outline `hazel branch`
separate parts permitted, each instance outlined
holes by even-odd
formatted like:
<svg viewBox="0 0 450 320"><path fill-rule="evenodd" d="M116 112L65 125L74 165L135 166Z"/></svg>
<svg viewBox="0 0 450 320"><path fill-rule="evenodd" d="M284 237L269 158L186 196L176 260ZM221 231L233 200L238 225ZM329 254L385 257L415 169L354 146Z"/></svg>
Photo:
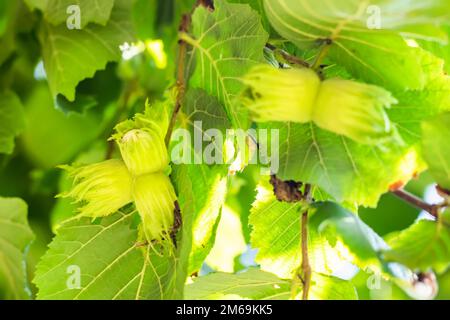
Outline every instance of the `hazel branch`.
<svg viewBox="0 0 450 320"><path fill-rule="evenodd" d="M418 197L402 189L392 191L392 192L395 196L415 207L425 211L429 213L436 218L438 218L438 214L441 207L442 209L442 205L438 204L435 205L429 204L424 201Z"/></svg>
<svg viewBox="0 0 450 320"><path fill-rule="evenodd" d="M318 41L322 42L321 43L321 48L314 61L311 68L318 72L320 71L322 67L322 63L328 53L329 50L333 42L332 40L327 38L328 39L319 39Z"/></svg>
<svg viewBox="0 0 450 320"><path fill-rule="evenodd" d="M185 64L187 52L187 48L188 44L184 40L180 39L178 49L177 74L177 78L176 82L177 92L175 107L172 114L169 125L167 133L165 139L166 146L168 146L171 138L178 114L180 112L182 104L184 99L186 87L185 78ZM186 14L182 16L181 22L179 28L179 33L187 32L190 26L191 22L191 14Z"/></svg>
<svg viewBox="0 0 450 320"><path fill-rule="evenodd" d="M303 279L303 283L302 300L308 300L308 298L311 282L312 270L309 262L308 241L308 216L309 212L307 208L302 214L301 231L302 262L301 265ZM304 193L305 199L308 203L311 202L311 194L312 188L310 184L306 184Z"/></svg>
<svg viewBox="0 0 450 320"><path fill-rule="evenodd" d="M303 288L302 293L302 299L307 301L311 284L312 269L309 261L308 242L308 226L309 210L307 207L301 214L301 254L302 258L300 267L297 271L292 283L291 294L292 298L295 298L297 294L296 290L298 286L298 280L300 280ZM302 183L293 181L283 181L277 178L276 175L272 175L270 181L273 187L274 194L278 201L282 202L293 203L304 202L308 204L314 201L312 198L312 185L308 184L304 185L303 193L299 190L303 185Z"/></svg>
<svg viewBox="0 0 450 320"><path fill-rule="evenodd" d="M297 57L290 54L283 50L278 48L271 44L267 43L265 47L271 50L272 50L276 57L278 57L285 62L292 65L298 65L303 67L310 68L311 67L309 63Z"/></svg>
<svg viewBox="0 0 450 320"><path fill-rule="evenodd" d="M176 86L178 90L175 105L175 107L170 120L168 130L165 138L165 142L168 147L172 134L174 128L176 123L177 117L181 109L185 94L186 89L185 66L186 59L188 47L188 43L180 37L179 41L178 50L177 75ZM189 29L191 25L192 15L197 7L202 6L214 12L214 5L213 0L197 0L192 9L190 13L183 15L179 27L179 35L188 33Z"/></svg>

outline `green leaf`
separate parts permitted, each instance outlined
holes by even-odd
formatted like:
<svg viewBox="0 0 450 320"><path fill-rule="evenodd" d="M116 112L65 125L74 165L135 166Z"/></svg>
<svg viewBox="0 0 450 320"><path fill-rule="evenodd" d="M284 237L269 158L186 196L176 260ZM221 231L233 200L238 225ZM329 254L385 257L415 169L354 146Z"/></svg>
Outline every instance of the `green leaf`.
<svg viewBox="0 0 450 320"><path fill-rule="evenodd" d="M428 120L439 113L450 110L450 78L444 73L443 69L442 60L436 58L433 56L422 53L428 57L423 61L429 67L429 79L427 84L423 90L411 90L396 92L395 95L399 103L388 110L389 117L392 121L393 125L396 126L403 139L409 146L420 142L422 137L422 130L421 125L424 120Z"/></svg>
<svg viewBox="0 0 450 320"><path fill-rule="evenodd" d="M386 260L382 253L391 249L389 245L377 234L368 226L354 214L333 203L321 203L316 205L317 210L310 220L310 228L317 230L335 249L340 251L348 261L365 270L369 270L377 275L390 280L398 286L410 296L416 299L430 299L434 297L436 284L432 281L422 283L418 286L416 274L410 269L399 261L394 262Z"/></svg>
<svg viewBox="0 0 450 320"><path fill-rule="evenodd" d="M408 148L400 148L395 144L391 143L384 146L378 146L362 145L344 137L321 129L312 124L272 123L261 127L266 128L279 129L279 139L280 143L279 158L280 165L277 176L283 180L293 180L314 184L334 198L337 202L344 203L352 206L359 205L375 207L381 195L388 191L390 185L398 181L408 181L418 169L417 158L415 150Z"/></svg>
<svg viewBox="0 0 450 320"><path fill-rule="evenodd" d="M221 209L222 189L222 185L224 177L219 167L213 168L209 168L204 165L178 165L173 167L172 178L178 197L182 219L182 227L177 237L178 249L177 258L177 262L173 269L175 273L175 292L174 296L179 298L183 296L183 290L187 277L190 273L197 272L211 249L214 242L217 220Z"/></svg>
<svg viewBox="0 0 450 320"><path fill-rule="evenodd" d="M202 196L208 198L204 199L193 225L193 241L192 252L190 256L189 267L189 272L191 273L199 271L203 263L213 246L223 204L225 200L227 181L223 171L224 170L208 170L213 172L217 172L212 178L216 180L204 181L203 179L199 179L198 183L202 183L203 188L207 186L210 191L196 188L194 189L194 193L199 199L195 202L202 201ZM195 179L193 183L197 182Z"/></svg>
<svg viewBox="0 0 450 320"><path fill-rule="evenodd" d="M214 244L218 224L227 189L227 169L225 165L209 165L203 164L184 164L174 166L174 181L177 186L180 204L183 217L183 228L182 245L188 259L187 275L198 272ZM191 141L172 141L172 146L187 143L189 148L189 152L193 153L196 160L203 159L203 154L199 154L192 142L196 135L200 135L201 142L204 134L207 138L207 130L214 129L224 132L229 125L227 117L216 98L210 96L200 89L189 89L185 97L181 126L187 129L190 135ZM216 141L210 141L218 150L222 150L222 146L215 145ZM189 154L189 163L194 161L192 154ZM172 162L176 159L172 148ZM201 128L196 122L201 120Z"/></svg>
<svg viewBox="0 0 450 320"><path fill-rule="evenodd" d="M0 37L3 37L4 34L7 29L12 13L14 13L14 9L15 5L14 2L8 1L2 1L0 4Z"/></svg>
<svg viewBox="0 0 450 320"><path fill-rule="evenodd" d="M78 6L80 10L80 27L83 28L90 23L95 23L105 26L111 15L111 11L114 5L114 0L25 0L25 2L31 10L37 9L43 12L46 20L55 26L66 22L68 18L72 16L74 12L68 10L70 6Z"/></svg>
<svg viewBox="0 0 450 320"><path fill-rule="evenodd" d="M209 268L217 272L234 272L240 270L241 266L239 258L249 249L242 233L242 224L239 213L234 210L227 205L224 205L221 210L220 219L215 236L214 245L208 255L204 263Z"/></svg>
<svg viewBox="0 0 450 320"><path fill-rule="evenodd" d="M406 266L399 263L386 260L383 255L383 252L390 250L389 245L367 225L354 214L333 203L321 203L316 205L317 210L310 220L310 228L317 230L321 235L327 239L328 243L341 252L345 259L364 270L369 270L375 274L391 281L401 288L408 295L416 299L429 299L435 295L433 288L436 284L431 281L427 283L422 283L422 289L417 283L416 274Z"/></svg>
<svg viewBox="0 0 450 320"><path fill-rule="evenodd" d="M268 33L271 33L272 30L269 22L265 14L263 0L230 0L227 2L234 3L249 4L252 8L253 10L257 11L261 18L261 21L263 26Z"/></svg>
<svg viewBox="0 0 450 320"><path fill-rule="evenodd" d="M25 263L25 252L30 243L34 239L34 235L29 227L27 219L27 205L23 200L16 198L0 198L0 299L28 299L30 296L30 292L27 286Z"/></svg>
<svg viewBox="0 0 450 320"><path fill-rule="evenodd" d="M2 48L2 50L0 53L0 65L3 65L8 59L14 51L16 48L15 37L15 33L10 30L7 30L4 35L0 39L0 44Z"/></svg>
<svg viewBox="0 0 450 320"><path fill-rule="evenodd" d="M68 117L72 113L77 113L84 114L90 111L95 111L99 114L106 109L113 103L119 104L120 102L121 87L122 83L117 76L117 67L115 63L108 63L105 70L98 70L93 78L82 80L77 86L75 100L72 102L62 95L57 96L54 102L56 108L61 111Z"/></svg>
<svg viewBox="0 0 450 320"><path fill-rule="evenodd" d="M14 147L14 139L25 129L24 113L21 101L19 99L16 94L10 91L5 91L7 92L0 93L0 153L9 154L13 153Z"/></svg>
<svg viewBox="0 0 450 320"><path fill-rule="evenodd" d="M331 245L335 246L339 240L349 251L353 262L363 269L369 268L377 271L381 271L381 266L379 252L389 247L384 240L378 235L368 226L354 214L333 203L323 203L317 205L317 210L310 220L310 226L326 237Z"/></svg>
<svg viewBox="0 0 450 320"><path fill-rule="evenodd" d="M157 13L157 0L136 0L133 9L133 20L136 32L136 33L140 39L150 39L155 38L155 30L158 11Z"/></svg>
<svg viewBox="0 0 450 320"><path fill-rule="evenodd" d="M203 142L201 148L194 143L191 151L195 157L196 161L200 161L208 163L203 153L208 154L208 158L216 159L222 161L223 159L223 151L226 135L226 131L231 125L225 112L216 98L207 94L203 89L189 89L186 93L183 110L184 114L181 122L181 126L189 131L191 138L190 145L196 138ZM216 136L217 130L222 134L221 139ZM189 158L193 161L191 153ZM219 165L220 162L214 162Z"/></svg>
<svg viewBox="0 0 450 320"><path fill-rule="evenodd" d="M431 267L439 273L444 272L450 265L450 211L448 210L439 217L438 221L421 220L414 224L406 230L402 231L389 240L391 250L385 252L384 255L387 260L396 261L408 266L413 269L418 269L422 271L426 271Z"/></svg>
<svg viewBox="0 0 450 320"><path fill-rule="evenodd" d="M95 23L103 26L106 25L110 17L115 0L75 0L77 1L69 0L47 0L46 8L44 12L44 15L47 21L54 25L58 25L66 22L66 21L74 12L68 13L67 11L69 7L75 5L79 6L80 12L80 27L83 28L90 23Z"/></svg>
<svg viewBox="0 0 450 320"><path fill-rule="evenodd" d="M447 74L450 74L450 54L449 45L448 41L450 40L450 26L446 26L442 27L446 37L446 41L444 43L440 42L427 41L423 40L417 40L420 47L430 52L436 56L444 60L444 67Z"/></svg>
<svg viewBox="0 0 450 320"><path fill-rule="evenodd" d="M43 168L52 168L58 165L71 161L76 154L84 148L96 138L102 129L99 116L91 112L86 112L85 114L71 113L66 116L61 112L55 109L52 98L47 85L43 83L36 86L30 94L28 99L25 103L25 108L27 127L22 136L22 144L24 148L24 153L32 162L36 167ZM46 126L41 124L46 122Z"/></svg>
<svg viewBox="0 0 450 320"><path fill-rule="evenodd" d="M203 300L207 299L216 300L233 300L237 299L268 300L286 300L290 298L291 292L291 281L279 279L274 275L251 267L248 271L238 274L216 273L195 279L193 283L186 286L186 298L194 300ZM352 284L346 281L331 277L314 273L312 279L312 285L309 298L327 300L358 299L356 291Z"/></svg>
<svg viewBox="0 0 450 320"><path fill-rule="evenodd" d="M131 16L131 2L124 0L117 0L111 14L110 22L105 26L92 25L80 30L69 30L65 25L57 26L53 26L47 23L43 23L39 35L40 41L42 45L42 54L50 88L54 97L60 94L65 96L70 101L75 101L75 90L77 85L81 80L93 77L96 71L106 68L107 62L119 61L121 57L120 45L133 39Z"/></svg>
<svg viewBox="0 0 450 320"><path fill-rule="evenodd" d="M313 271L323 273L332 274L340 260L349 260L356 263L363 268L371 267L379 272L382 268L378 256L378 252L388 247L381 238L377 235L355 215L334 204L319 205L317 210L310 219L308 234L309 238L308 249L310 253L310 261ZM301 260L301 250L300 241L301 233L300 220L302 208L300 203L291 204L277 201L273 195L271 188L263 184L258 187L258 195L252 209L249 222L254 227L251 236L251 245L259 250L255 261L260 264L262 269L274 273L283 278L291 278L300 266ZM339 244L335 237L339 237Z"/></svg>
<svg viewBox="0 0 450 320"><path fill-rule="evenodd" d="M33 10L37 9L43 12L46 20L55 26L66 22L66 21L73 13L72 11L68 12L68 7L75 5L79 6L80 12L80 27L83 28L90 23L95 23L105 26L111 15L111 13L115 0L25 0L29 8Z"/></svg>
<svg viewBox="0 0 450 320"><path fill-rule="evenodd" d="M253 227L251 235L251 246L259 250L255 261L260 264L262 269L273 273L283 278L291 278L298 267L301 259L300 236L300 221L302 205L300 203L292 204L277 201L274 196L273 192L268 184L262 184L258 186L258 192L256 200L252 207L249 219L249 224Z"/></svg>
<svg viewBox="0 0 450 320"><path fill-rule="evenodd" d="M3 1L0 5L0 46L2 50L0 52L0 65L2 66L0 86L9 88L9 84L11 75L20 64L22 66L30 63L30 68L34 68L36 63L35 59L39 49L35 44L34 38L30 36L36 22L36 18L28 9L22 1ZM29 73L25 74L25 69L20 69L28 79L33 77Z"/></svg>
<svg viewBox="0 0 450 320"><path fill-rule="evenodd" d="M436 283L431 281L418 285L416 275L413 270L402 264L386 260L382 254L390 249L389 245L377 234L368 226L354 214L344 209L333 203L321 203L316 205L317 209L316 213L311 217L309 225L311 229L316 230L327 239L328 243L341 253L346 260L365 270L369 270L377 276L389 280L395 284L411 297L417 299L430 299L434 297Z"/></svg>
<svg viewBox="0 0 450 320"><path fill-rule="evenodd" d="M389 233L405 229L411 225L417 218L420 212L420 210L403 201L391 193L387 193L382 196L378 204L377 208L359 208L358 212L358 216L377 233L381 236L383 236ZM385 222L389 219L389 223Z"/></svg>
<svg viewBox="0 0 450 320"><path fill-rule="evenodd" d="M185 98L183 111L185 115L183 122L183 126L188 128L193 135L197 130L199 134L205 135L207 130L212 129L216 129L225 134L226 131L231 125L226 113L221 106L217 98L208 94L203 89L189 89L186 94ZM194 126L195 121L201 122L202 127Z"/></svg>
<svg viewBox="0 0 450 320"><path fill-rule="evenodd" d="M310 264L313 272L330 275L337 271L344 261L350 262L364 269L369 269L390 279L410 294L419 297L424 297L415 288L413 272L404 266L399 264L387 263L382 257L382 251L390 249L385 241L368 226L354 214L332 203L317 203L310 210L310 219L308 225L308 248ZM287 278L291 279L300 266L301 260L301 252L300 239L301 235L300 220L300 204L283 203L276 200L269 185L263 183L258 186L258 195L251 212L250 223L253 228L251 236L251 246L259 251L255 260L260 265L262 270L273 273L282 278Z"/></svg>
<svg viewBox="0 0 450 320"><path fill-rule="evenodd" d="M250 242L253 248L259 249L255 260L263 270L273 273L282 278L293 278L301 263L301 224L300 219L302 211L302 205L299 203L287 203L278 201L273 194L273 187L267 182L260 182L257 188L258 193L256 200L253 204L249 219L249 223L252 227L251 238ZM310 264L313 271L319 273L331 275L337 270L345 257L332 247L325 238L321 236L317 228L308 228L308 247Z"/></svg>
<svg viewBox="0 0 450 320"><path fill-rule="evenodd" d="M403 35L409 38L424 39L428 41L445 42L447 39L443 31L449 20L450 16L450 6L447 1L433 0L425 2L421 0L410 0L406 2L400 1L394 1L378 0L370 3L373 4L379 4L381 11L383 20L382 25L385 28L399 31Z"/></svg>
<svg viewBox="0 0 450 320"><path fill-rule="evenodd" d="M289 299L290 295L290 282L285 280L279 279L276 275L253 268L245 272L237 274L223 273L215 273L201 277L195 279L193 283L186 286L186 299L193 300L215 300L248 299L271 300L282 300Z"/></svg>
<svg viewBox="0 0 450 320"><path fill-rule="evenodd" d="M367 24L370 17L368 10L369 2L358 2L345 0L333 5L328 1L321 0L317 1L313 5L307 1L287 0L264 0L265 10L272 25L279 34L303 49L319 48L325 39L329 39L333 42L328 47L328 57L335 62L344 66L353 76L366 81L391 88L402 89L420 89L424 87L426 75L416 48L409 47L401 36L399 32L385 29L382 24L380 29L369 28ZM400 9L393 15L398 18L404 14ZM390 56L387 68L386 56ZM408 77L403 76L408 73Z"/></svg>
<svg viewBox="0 0 450 320"><path fill-rule="evenodd" d="M340 279L336 277L325 275L318 273L313 273L311 280L311 286L309 295L309 299L320 300L358 300L358 295L356 289L350 282Z"/></svg>
<svg viewBox="0 0 450 320"><path fill-rule="evenodd" d="M186 258L188 263L185 267L186 274L191 274L199 271L203 263L213 246L218 223L223 204L225 200L227 181L226 172L226 168L220 166L194 165L179 165L174 168L174 179L178 192L183 221L180 254Z"/></svg>
<svg viewBox="0 0 450 320"><path fill-rule="evenodd" d="M49 0L24 0L25 2L31 10L40 9L38 10L44 11L47 5L48 1Z"/></svg>
<svg viewBox="0 0 450 320"><path fill-rule="evenodd" d="M238 128L247 128L247 115L241 110L237 110L236 99L243 88L243 84L240 78L253 66L264 61L263 52L268 36L261 24L259 16L248 5L230 4L222 0L214 1L215 12L201 6L197 8L192 17L193 24L192 37L187 34L182 34L182 38L193 47L191 57L187 63L187 68L193 73L189 83L192 87L202 88L211 95L216 97L223 105L232 124Z"/></svg>
<svg viewBox="0 0 450 320"><path fill-rule="evenodd" d="M438 116L439 117L423 123L422 127L423 133L423 138L422 145L423 151L422 153L429 166L430 171L436 180L443 188L450 189L450 159L448 155L450 154L450 147L449 143L450 135L450 113L446 113Z"/></svg>
<svg viewBox="0 0 450 320"><path fill-rule="evenodd" d="M90 219L71 220L60 227L47 252L43 257L38 265L34 282L39 289L38 298L47 300L72 299L162 299L171 297L173 276L168 271L175 262L173 256L161 253L157 255L149 246L137 247L138 232L135 213L126 214L120 212L102 219L97 223L91 223ZM79 272L80 278L79 288L76 278Z"/></svg>

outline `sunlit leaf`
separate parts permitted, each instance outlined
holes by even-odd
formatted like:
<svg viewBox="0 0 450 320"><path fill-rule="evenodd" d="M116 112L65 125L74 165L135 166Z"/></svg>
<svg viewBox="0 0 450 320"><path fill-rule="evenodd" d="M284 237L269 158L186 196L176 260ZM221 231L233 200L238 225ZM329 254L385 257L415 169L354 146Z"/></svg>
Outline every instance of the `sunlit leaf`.
<svg viewBox="0 0 450 320"><path fill-rule="evenodd" d="M275 275L253 268L245 272L239 274L217 273L195 279L193 283L186 286L186 298L195 300L200 299L209 299L216 300L220 299L229 300L285 300L290 299L291 291L291 281L279 279ZM313 274L312 281L313 286L310 293L311 299L330 300L338 300L347 299L349 300L358 299L356 291L352 284L343 280L319 274Z"/></svg>
<svg viewBox="0 0 450 320"><path fill-rule="evenodd" d="M441 7L439 2L433 1L418 12L414 12L415 7L399 6L394 5L390 7L386 1L379 1L379 5L374 8L379 10L379 17L375 16L373 4L368 1L354 1L344 0L337 3L321 0L315 2L291 0L264 0L264 6L268 17L275 30L284 37L303 49L318 48L324 43L324 39L332 40L328 52L330 59L344 66L354 76L369 82L400 89L420 89L424 87L426 79L425 71L421 62L421 57L416 48L409 47L400 34L401 25L392 23L384 26L383 22L397 21L404 18L405 12L420 21L424 11L428 9L438 12ZM427 15L426 25L433 26L433 20ZM385 56L389 56L388 69Z"/></svg>
<svg viewBox="0 0 450 320"><path fill-rule="evenodd" d="M168 270L174 261L169 255L161 253L157 255L150 246L137 246L138 232L133 221L137 218L135 214L118 213L100 220L99 223L92 224L89 219L74 220L61 226L48 251L39 263L34 281L39 289L38 298L47 300L74 299L162 299L171 297L170 291L172 278Z"/></svg>
<svg viewBox="0 0 450 320"><path fill-rule="evenodd" d="M437 118L424 123L423 124L422 128L424 132L422 144L423 150L423 154L430 168L431 172L439 184L446 189L450 189L450 160L449 156L450 152L450 147L449 143L450 135L450 113L442 114Z"/></svg>
<svg viewBox="0 0 450 320"><path fill-rule="evenodd" d="M441 215L438 221L421 220L414 224L409 228L397 234L389 242L392 249L384 253L386 259L400 262L414 269L418 269L425 271L432 268L439 272L445 271L450 264L450 210Z"/></svg>
<svg viewBox="0 0 450 320"><path fill-rule="evenodd" d="M338 202L345 203L352 205L376 206L379 198L382 194L388 191L390 185L398 181L408 181L419 168L417 157L415 150L400 148L395 144L387 144L384 149L378 146L362 145L342 136L337 135L319 128L313 124L273 123L260 127L275 129L279 129L280 150L279 155L280 168L277 174L281 179L300 181L316 185L326 192Z"/></svg>
<svg viewBox="0 0 450 320"><path fill-rule="evenodd" d="M258 14L247 5L235 4L229 4L222 0L214 2L214 12L202 6L198 7L192 17L193 23L192 37L186 34L182 36L193 48L187 67L193 74L189 82L191 86L201 88L218 99L223 105L232 124L238 128L247 128L246 114L238 110L237 98L243 87L240 78L254 65L264 61L263 50L268 37L262 26Z"/></svg>

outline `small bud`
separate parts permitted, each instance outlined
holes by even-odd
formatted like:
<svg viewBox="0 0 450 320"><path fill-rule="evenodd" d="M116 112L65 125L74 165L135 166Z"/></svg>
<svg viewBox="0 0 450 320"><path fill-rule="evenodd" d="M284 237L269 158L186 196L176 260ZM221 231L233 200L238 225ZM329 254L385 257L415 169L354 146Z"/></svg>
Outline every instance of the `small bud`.
<svg viewBox="0 0 450 320"><path fill-rule="evenodd" d="M84 204L80 209L80 215L88 217L102 217L113 213L132 201L131 190L131 177L123 161L114 159L78 168L69 168L69 175L74 178L74 188L69 192L60 196L73 198L78 202Z"/></svg>
<svg viewBox="0 0 450 320"><path fill-rule="evenodd" d="M156 173L139 176L135 179L133 189L133 196L136 207L141 217L144 233L148 241L167 239L174 222L174 212L176 197L173 187L169 178L162 173Z"/></svg>
<svg viewBox="0 0 450 320"><path fill-rule="evenodd" d="M346 136L358 142L369 144L373 144L394 136L395 130L392 126L384 108L398 102L391 94L391 93L380 87L361 83L349 80L337 79L330 79L323 82L320 89L314 109L313 118L313 122L321 128Z"/></svg>
<svg viewBox="0 0 450 320"><path fill-rule="evenodd" d="M251 70L243 79L248 88L243 99L243 102L251 112L255 120L260 122L275 121L284 121L305 123L311 121L313 107L320 85L320 80L316 73L309 69L279 69L266 65L259 65Z"/></svg>
<svg viewBox="0 0 450 320"><path fill-rule="evenodd" d="M168 153L163 139L157 131L148 128L142 129L133 129L116 138L124 161L131 174L134 176L138 176L150 173L164 171L168 165Z"/></svg>

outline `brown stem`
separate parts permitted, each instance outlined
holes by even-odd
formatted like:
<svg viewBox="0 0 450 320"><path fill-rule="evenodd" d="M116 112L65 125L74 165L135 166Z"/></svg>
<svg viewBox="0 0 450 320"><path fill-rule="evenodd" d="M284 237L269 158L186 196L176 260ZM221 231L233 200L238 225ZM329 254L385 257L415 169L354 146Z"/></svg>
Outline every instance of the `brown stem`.
<svg viewBox="0 0 450 320"><path fill-rule="evenodd" d="M176 121L177 117L182 105L185 93L186 88L185 79L185 63L187 52L187 48L188 44L183 40L180 39L179 42L178 52L177 71L177 77L176 86L178 91L177 94L175 106L170 121L167 133L165 138L165 142L168 147L172 134ZM190 26L191 22L191 14L186 14L182 16L182 17L179 29L180 33L183 32L187 32Z"/></svg>
<svg viewBox="0 0 450 320"><path fill-rule="evenodd" d="M186 89L185 68L185 64L188 46L187 42L181 39L180 38L178 48L177 77L176 86L178 90L175 105L169 124L168 130L165 138L165 142L167 146L169 145L173 130L175 126L178 114L180 112L182 105ZM214 4L213 0L197 0L192 9L190 13L183 15L179 27L179 32L180 34L188 32L191 25L192 16L194 12L197 7L202 6L212 11L214 10Z"/></svg>
<svg viewBox="0 0 450 320"><path fill-rule="evenodd" d="M449 197L450 199L450 190L448 190L438 185L435 186L437 187L435 187L438 194L445 199L446 199L446 203L448 200Z"/></svg>
<svg viewBox="0 0 450 320"><path fill-rule="evenodd" d="M309 290L310 290L312 270L309 262L308 243L308 209L302 213L301 230L301 237L302 259L301 267L302 271L302 280L303 284L302 297L303 300L308 300ZM311 202L311 185L306 183L305 188L305 194L307 203Z"/></svg>
<svg viewBox="0 0 450 320"><path fill-rule="evenodd" d="M297 290L300 281L303 289L302 292L302 299L307 301L311 283L312 270L309 262L308 243L308 222L309 208L306 208L301 214L301 264L296 273L293 279L291 289L291 298L295 299L297 295ZM274 194L278 201L290 203L304 202L308 206L313 201L312 196L312 184L305 184L303 194L299 189L302 185L302 183L293 181L283 181L279 179L274 175L272 175L270 181L274 188Z"/></svg>
<svg viewBox="0 0 450 320"><path fill-rule="evenodd" d="M308 209L302 215L301 237L302 257L302 262L301 266L302 272L302 280L303 284L302 299L304 300L308 300L308 296L311 282L311 267L309 263L308 246L308 235L307 237L308 230L307 226L308 222Z"/></svg>
<svg viewBox="0 0 450 320"><path fill-rule="evenodd" d="M325 58L333 42L331 39L321 39L322 43L320 50L317 56L316 57L314 62L311 68L315 70L316 71L320 71L323 59Z"/></svg>
<svg viewBox="0 0 450 320"><path fill-rule="evenodd" d="M267 48L273 51L275 55L279 55L286 62L293 65L298 65L303 67L310 68L310 64L307 62L295 56L291 55L285 51L274 46L268 43L267 42L266 47Z"/></svg>
<svg viewBox="0 0 450 320"><path fill-rule="evenodd" d="M433 216L437 218L438 218L438 212L441 206L439 205L432 205L425 202L421 199L414 195L402 189L397 189L399 190L392 191L393 194L397 196L397 197L418 208L428 212L429 213Z"/></svg>

